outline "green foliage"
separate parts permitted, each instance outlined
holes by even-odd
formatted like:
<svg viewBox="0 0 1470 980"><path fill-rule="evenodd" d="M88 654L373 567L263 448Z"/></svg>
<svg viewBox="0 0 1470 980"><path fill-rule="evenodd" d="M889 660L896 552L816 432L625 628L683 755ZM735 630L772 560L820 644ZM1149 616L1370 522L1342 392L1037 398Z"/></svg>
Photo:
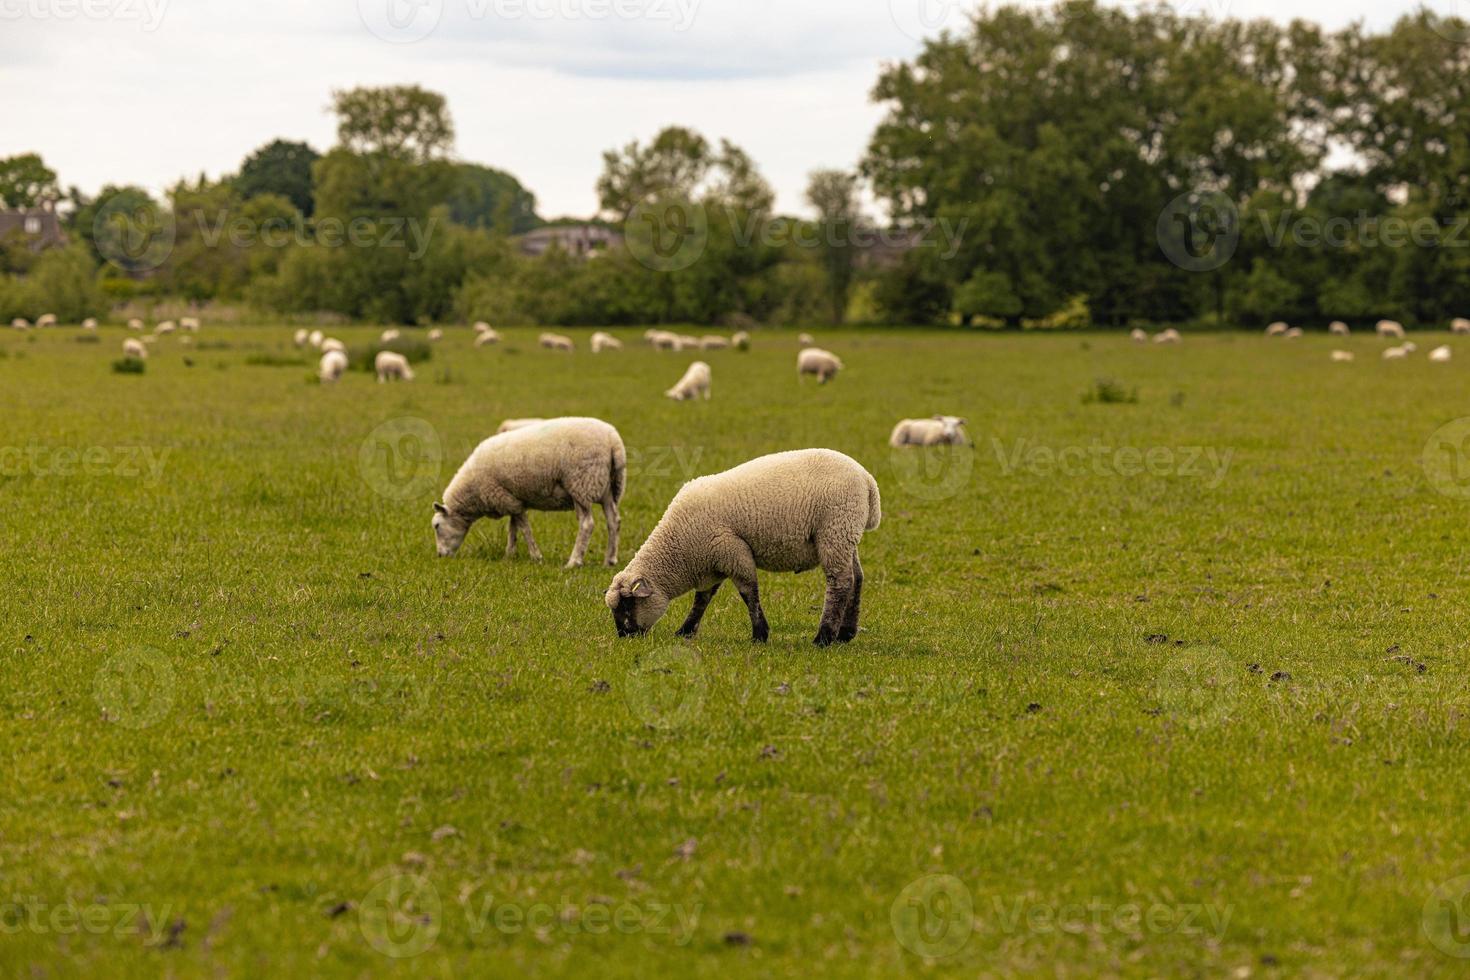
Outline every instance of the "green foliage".
<svg viewBox="0 0 1470 980"><path fill-rule="evenodd" d="M375 358L381 351L391 351L402 355L412 364L418 364L430 361L433 356L433 347L426 341L405 335L386 343L376 340L370 343L350 345L348 349L349 365L351 369L371 372L375 370Z"/></svg>
<svg viewBox="0 0 1470 980"><path fill-rule="evenodd" d="M1136 404L1139 400L1138 388L1127 388L1122 382L1109 378L1097 378L1084 394L1082 400L1084 404Z"/></svg>
<svg viewBox="0 0 1470 980"><path fill-rule="evenodd" d="M248 200L264 195L273 195L286 200L303 215L310 217L314 209L314 189L312 168L321 155L308 144L277 139L259 149L246 158L233 182L241 197Z"/></svg>
<svg viewBox="0 0 1470 980"><path fill-rule="evenodd" d="M1089 328L1093 325L1091 313L1086 296L1072 296L1059 309L1043 318L1023 320L1023 327L1027 329L1058 330L1076 330Z"/></svg>
<svg viewBox="0 0 1470 980"><path fill-rule="evenodd" d="M29 153L0 159L0 208L16 210L32 209L47 201L53 201L60 197L56 173L46 166L39 154Z"/></svg>
<svg viewBox="0 0 1470 980"><path fill-rule="evenodd" d="M0 322L8 323L17 316L32 320L46 313L53 313L63 322L72 323L105 314L109 304L99 283L97 267L87 247L80 242L63 248L48 249L37 256L27 275L0 277Z"/></svg>
<svg viewBox="0 0 1470 980"><path fill-rule="evenodd" d="M112 373L123 374L131 374L140 375L146 372L146 361L130 356L115 360L111 364Z"/></svg>
<svg viewBox="0 0 1470 980"><path fill-rule="evenodd" d="M536 197L507 172L475 164L459 164L455 167L454 183L447 200L451 220L465 227L478 228L509 235L522 234L539 226L541 222L536 213Z"/></svg>
<svg viewBox="0 0 1470 980"><path fill-rule="evenodd" d="M339 147L349 152L371 157L389 157L411 163L421 163L441 159L453 148L454 128L444 96L411 84L380 87L363 87L333 92L333 110L337 114Z"/></svg>

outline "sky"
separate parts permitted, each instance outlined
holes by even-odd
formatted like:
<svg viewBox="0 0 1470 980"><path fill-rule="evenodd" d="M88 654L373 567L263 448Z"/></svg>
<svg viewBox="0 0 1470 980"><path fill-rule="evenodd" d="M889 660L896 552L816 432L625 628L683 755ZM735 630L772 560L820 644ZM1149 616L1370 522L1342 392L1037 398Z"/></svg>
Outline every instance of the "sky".
<svg viewBox="0 0 1470 980"><path fill-rule="evenodd" d="M749 151L776 191L779 210L802 214L807 175L816 168L855 166L883 112L869 97L882 64L913 57L924 37L962 27L973 2L957 0L0 0L0 157L38 151L66 186L94 194L105 184L137 184L158 193L181 177L231 174L249 152L279 136L328 149L336 138L328 104L332 89L413 82L447 95L457 131L456 156L511 171L537 195L542 216L590 216L597 208L595 185L603 151L650 138L666 124L690 125L713 141L726 137ZM1182 12L1241 18L1308 19L1336 28L1356 20L1384 28L1418 0L1174 0ZM1433 0L1446 14L1470 0Z"/></svg>

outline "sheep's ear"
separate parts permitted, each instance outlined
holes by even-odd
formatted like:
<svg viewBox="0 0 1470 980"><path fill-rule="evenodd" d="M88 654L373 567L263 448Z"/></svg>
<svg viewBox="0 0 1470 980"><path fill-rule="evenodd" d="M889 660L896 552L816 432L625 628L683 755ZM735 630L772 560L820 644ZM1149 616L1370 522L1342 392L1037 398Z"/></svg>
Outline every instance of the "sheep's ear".
<svg viewBox="0 0 1470 980"><path fill-rule="evenodd" d="M646 598L652 596L652 589L644 579L638 578L629 589L627 594L635 598Z"/></svg>
<svg viewBox="0 0 1470 980"><path fill-rule="evenodd" d="M435 513L444 516L448 516L448 511L445 505L436 502L433 506Z"/></svg>

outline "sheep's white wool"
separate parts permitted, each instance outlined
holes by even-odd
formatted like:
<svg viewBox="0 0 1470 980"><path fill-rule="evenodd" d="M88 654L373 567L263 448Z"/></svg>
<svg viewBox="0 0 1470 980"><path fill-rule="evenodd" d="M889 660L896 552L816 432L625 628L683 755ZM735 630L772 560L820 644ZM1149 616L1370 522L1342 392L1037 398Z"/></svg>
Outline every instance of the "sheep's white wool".
<svg viewBox="0 0 1470 980"><path fill-rule="evenodd" d="M326 352L335 350L346 353L347 349L345 343L335 338L325 338L320 345L320 350Z"/></svg>
<svg viewBox="0 0 1470 980"><path fill-rule="evenodd" d="M647 632L663 615L674 598L697 590L694 607L680 632L682 636L695 634L706 606L724 579L732 579L750 610L754 640L764 641L769 633L759 601L757 570L797 573L821 566L827 577L826 602L816 640L818 644L849 641L857 634L862 575L857 549L865 532L878 528L881 518L880 492L875 479L856 461L830 449L808 449L763 456L722 473L692 480L680 490L627 568L615 576L604 597L620 636Z"/></svg>
<svg viewBox="0 0 1470 980"><path fill-rule="evenodd" d="M824 384L835 376L843 367L841 360L829 351L813 347L809 347L800 351L798 358L798 373L799 379L809 374L817 377L820 383Z"/></svg>
<svg viewBox="0 0 1470 980"><path fill-rule="evenodd" d="M622 350L624 345L621 340L606 332L599 331L592 334L590 341L591 350L594 354L612 350Z"/></svg>
<svg viewBox="0 0 1470 980"><path fill-rule="evenodd" d="M538 342L542 348L566 352L571 352L575 350L575 345L572 339L566 336L547 332L539 335Z"/></svg>
<svg viewBox="0 0 1470 980"><path fill-rule="evenodd" d="M1169 328L1154 336L1153 341L1158 344L1177 344L1182 342L1182 337L1178 330L1173 328Z"/></svg>
<svg viewBox="0 0 1470 980"><path fill-rule="evenodd" d="M140 331L144 329L145 325L143 320L139 318L132 318L127 321L126 326L128 330Z"/></svg>
<svg viewBox="0 0 1470 980"><path fill-rule="evenodd" d="M1403 325L1397 321L1387 320L1380 320L1376 325L1375 329L1377 334L1382 337L1390 337L1402 339L1405 335L1405 331Z"/></svg>
<svg viewBox="0 0 1470 980"><path fill-rule="evenodd" d="M348 368L348 359L345 352L337 350L328 350L321 357L319 362L318 379L324 383L336 382Z"/></svg>
<svg viewBox="0 0 1470 980"><path fill-rule="evenodd" d="M387 344L400 339L401 335L401 331L395 328L391 328L383 331L380 336L380 343Z"/></svg>
<svg viewBox="0 0 1470 980"><path fill-rule="evenodd" d="M749 350L751 343L750 333L743 331L738 331L732 336L731 341L732 346L737 349L743 351Z"/></svg>
<svg viewBox="0 0 1470 980"><path fill-rule="evenodd" d="M184 330L190 332L199 332L201 324L199 318L187 317L179 320L179 326Z"/></svg>
<svg viewBox="0 0 1470 980"><path fill-rule="evenodd" d="M1348 336L1351 332L1349 326L1344 322L1339 320L1332 322L1329 326L1329 334L1333 336Z"/></svg>
<svg viewBox="0 0 1470 980"><path fill-rule="evenodd" d="M30 322L23 318L16 318L11 321L11 328L19 330L29 330L31 326Z"/></svg>
<svg viewBox="0 0 1470 980"><path fill-rule="evenodd" d="M1330 356L1332 361L1343 363L1355 361L1355 356L1352 352L1337 350L1333 350Z"/></svg>
<svg viewBox="0 0 1470 980"><path fill-rule="evenodd" d="M438 342L444 337L443 330L439 328L432 328L427 335L427 339L431 342Z"/></svg>
<svg viewBox="0 0 1470 980"><path fill-rule="evenodd" d="M1265 332L1268 337L1283 336L1287 334L1289 327L1287 323L1278 321L1272 323L1267 327Z"/></svg>
<svg viewBox="0 0 1470 980"><path fill-rule="evenodd" d="M936 415L927 419L904 419L895 426L890 437L890 445L894 447L909 446L933 446L940 445L963 446L970 444L965 428L967 420L961 417L942 415Z"/></svg>
<svg viewBox="0 0 1470 980"><path fill-rule="evenodd" d="M1147 332L1140 328L1134 328L1130 333L1131 340L1136 343L1146 343L1149 338Z"/></svg>
<svg viewBox="0 0 1470 980"><path fill-rule="evenodd" d="M725 349L730 348L730 341L726 337L715 335L706 335L699 338L699 344L701 348L706 350Z"/></svg>
<svg viewBox="0 0 1470 980"><path fill-rule="evenodd" d="M494 332L491 326L487 322L481 321L477 321L473 326L474 331L478 334L489 332Z"/></svg>
<svg viewBox="0 0 1470 980"><path fill-rule="evenodd" d="M534 425L538 425L546 421L544 418L521 418L517 419L508 419L503 421L497 430L497 434L500 434Z"/></svg>
<svg viewBox="0 0 1470 980"><path fill-rule="evenodd" d="M711 396L711 369L704 361L694 361L677 383L665 392L666 396L676 401L692 400L701 396L707 401Z"/></svg>
<svg viewBox="0 0 1470 980"><path fill-rule="evenodd" d="M173 332L178 328L174 321L169 320L158 323L155 329L155 334L169 334Z"/></svg>
<svg viewBox="0 0 1470 980"><path fill-rule="evenodd" d="M123 341L122 349L125 357L132 357L140 359L147 359L148 353L146 346L137 339L130 338Z"/></svg>
<svg viewBox="0 0 1470 980"><path fill-rule="evenodd" d="M478 333L475 342L475 347L480 347L498 344L501 338L499 333L492 329L487 329Z"/></svg>
<svg viewBox="0 0 1470 980"><path fill-rule="evenodd" d="M35 324L37 328L49 328L57 326L58 320L55 314L45 314L38 318Z"/></svg>
<svg viewBox="0 0 1470 980"><path fill-rule="evenodd" d="M296 330L293 339L294 345L298 348L302 348L307 345L309 336L308 332L303 328Z"/></svg>
<svg viewBox="0 0 1470 980"><path fill-rule="evenodd" d="M1411 352L1408 345L1386 348L1381 355L1383 359L1388 360L1405 359Z"/></svg>
<svg viewBox="0 0 1470 980"><path fill-rule="evenodd" d="M798 335L798 344L803 347L807 347L814 346L816 342L814 338L811 334L803 332Z"/></svg>
<svg viewBox="0 0 1470 980"><path fill-rule="evenodd" d="M1284 335L1286 339L1300 339L1304 334L1303 329L1298 327L1291 327Z"/></svg>
<svg viewBox="0 0 1470 980"><path fill-rule="evenodd" d="M309 344L314 348L319 349L325 336L321 330L313 330L308 337Z"/></svg>
<svg viewBox="0 0 1470 980"><path fill-rule="evenodd" d="M1455 334L1470 334L1470 319L1462 318L1454 318L1450 323L1451 332Z"/></svg>
<svg viewBox="0 0 1470 980"><path fill-rule="evenodd" d="M553 419L504 432L482 442L465 462L445 490L443 504L435 504L434 528L438 553L446 558L457 551L475 520L509 517L507 557L513 556L518 533L524 534L531 558L541 558L526 512L576 510L580 529L567 567L582 565L594 525L593 506L602 506L608 531L607 565L616 565L620 522L618 505L626 485L626 451L617 429L599 419L573 417Z"/></svg>
<svg viewBox="0 0 1470 980"><path fill-rule="evenodd" d="M1439 346L1430 352L1428 358L1431 362L1438 363L1447 363L1451 361L1452 357L1452 349L1448 346Z"/></svg>
<svg viewBox="0 0 1470 980"><path fill-rule="evenodd" d="M81 324L81 329L89 331L98 329L98 319L89 317L83 320Z"/></svg>
<svg viewBox="0 0 1470 980"><path fill-rule="evenodd" d="M406 357L398 353L390 351L383 351L378 353L375 359L375 368L379 382L384 383L391 380L413 381L415 376Z"/></svg>

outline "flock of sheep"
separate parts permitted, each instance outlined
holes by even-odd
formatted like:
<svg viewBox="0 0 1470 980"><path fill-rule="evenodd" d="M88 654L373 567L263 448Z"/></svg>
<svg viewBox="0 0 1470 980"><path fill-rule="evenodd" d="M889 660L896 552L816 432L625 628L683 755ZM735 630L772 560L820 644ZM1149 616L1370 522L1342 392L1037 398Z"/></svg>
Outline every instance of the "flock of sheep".
<svg viewBox="0 0 1470 980"><path fill-rule="evenodd" d="M1403 344L1385 349L1381 355L1384 360L1402 360L1417 352L1417 344L1406 340L1406 329L1398 321L1381 320L1376 324L1375 332L1379 337L1404 340ZM1180 343L1183 337L1176 329L1169 328L1150 338L1146 331L1136 327L1129 335L1136 343ZM1287 339L1299 339L1305 335L1304 329L1278 321L1269 325L1264 332L1267 337ZM1428 359L1434 363L1449 363L1453 353L1449 345L1441 345L1429 352ZM1451 333L1457 335L1470 335L1470 319L1456 318L1450 322ZM1339 320L1329 324L1329 334L1333 336L1348 336L1352 333L1347 323ZM1336 363L1350 363L1356 359L1352 351L1334 350L1330 354L1330 360Z"/></svg>

